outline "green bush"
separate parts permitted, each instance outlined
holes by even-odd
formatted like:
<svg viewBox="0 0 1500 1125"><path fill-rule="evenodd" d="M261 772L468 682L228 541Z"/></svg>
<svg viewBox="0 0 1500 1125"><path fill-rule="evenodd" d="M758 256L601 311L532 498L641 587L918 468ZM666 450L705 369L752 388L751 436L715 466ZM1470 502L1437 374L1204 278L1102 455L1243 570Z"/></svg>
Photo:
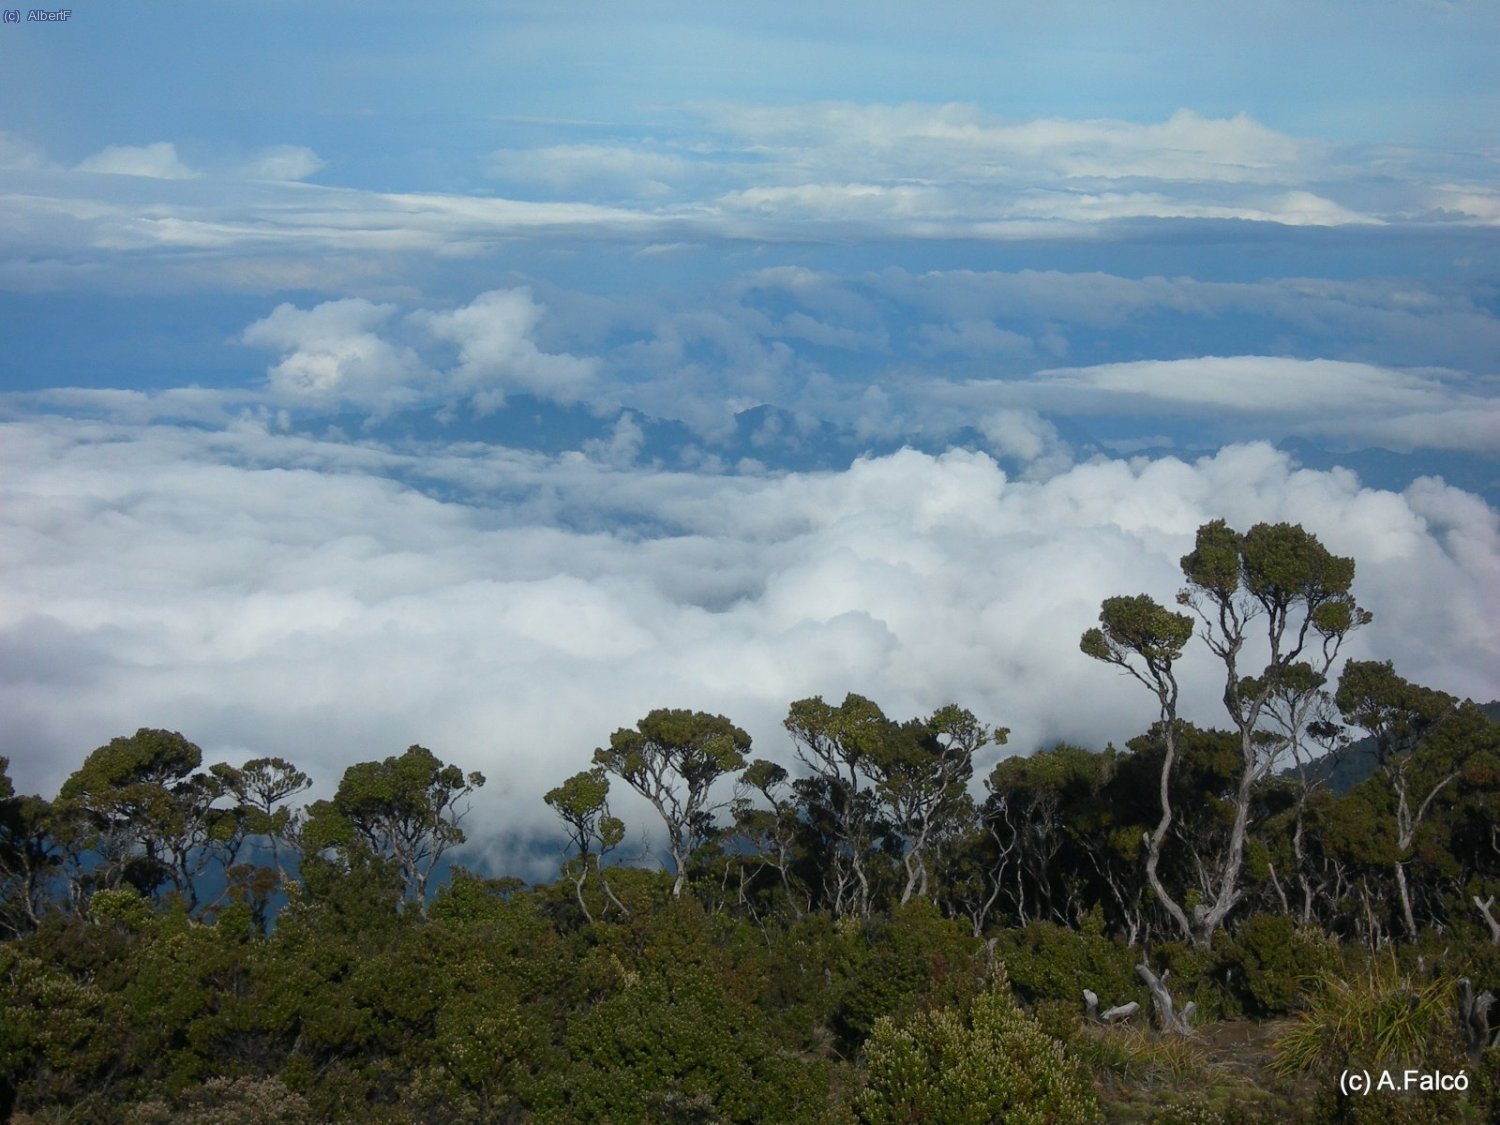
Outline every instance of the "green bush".
<svg viewBox="0 0 1500 1125"><path fill-rule="evenodd" d="M887 1017L878 1021L866 1049L867 1083L858 1100L859 1119L871 1125L906 1122L937 1122L965 1125L1002 1121L1015 1125L1087 1122L1099 1119L1099 1104L1086 1071L1065 1053L1062 1043L1050 1036L1016 1004L1002 969L992 988L975 1001L966 1017L953 1007L918 1014L899 1024Z"/></svg>
<svg viewBox="0 0 1500 1125"><path fill-rule="evenodd" d="M1295 1025L1277 1040L1274 1068L1282 1074L1313 1073L1328 1079L1318 1095L1317 1120L1348 1122L1434 1122L1490 1120L1478 1108L1478 1094L1375 1091L1367 1096L1345 1097L1338 1089L1337 1077L1348 1068L1377 1075L1387 1070L1398 1074L1408 1068L1452 1074L1466 1067L1456 1024L1453 979L1441 976L1425 980L1406 972L1394 957L1389 961L1374 959L1364 969L1345 978L1326 973L1318 981Z"/></svg>
<svg viewBox="0 0 1500 1125"><path fill-rule="evenodd" d="M1305 993L1319 977L1335 968L1339 959L1336 945L1324 934L1298 925L1286 915L1257 914L1247 919L1235 933L1232 957L1237 954L1241 1000L1247 1014L1262 1017L1284 1014L1298 1007Z"/></svg>
<svg viewBox="0 0 1500 1125"><path fill-rule="evenodd" d="M125 1114L126 1125L312 1125L316 1120L304 1099L273 1079L215 1078L183 1094L173 1106L159 1100L142 1103Z"/></svg>
<svg viewBox="0 0 1500 1125"><path fill-rule="evenodd" d="M1345 1066L1370 1067L1422 1067L1451 1060L1457 1037L1453 982L1444 977L1422 982L1401 971L1395 964L1373 959L1364 973L1356 973L1346 979L1329 973L1320 978L1310 996L1308 1007L1277 1043L1276 1068L1283 1073L1318 1070L1336 1073Z"/></svg>
<svg viewBox="0 0 1500 1125"><path fill-rule="evenodd" d="M1081 1008L1083 990L1093 990L1105 1008L1135 1000L1148 1007L1148 997L1133 969L1141 954L1098 933L1083 933L1045 922L1034 922L1021 929L1004 932L997 939L996 956L1003 960L1018 994L1030 1006L1045 1000L1065 1000Z"/></svg>

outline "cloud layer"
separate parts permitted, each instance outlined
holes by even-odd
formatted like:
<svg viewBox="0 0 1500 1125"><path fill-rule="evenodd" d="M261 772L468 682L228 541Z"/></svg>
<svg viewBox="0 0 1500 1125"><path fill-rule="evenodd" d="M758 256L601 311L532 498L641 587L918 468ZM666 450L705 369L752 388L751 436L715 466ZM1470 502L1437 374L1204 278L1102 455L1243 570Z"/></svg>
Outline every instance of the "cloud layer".
<svg viewBox="0 0 1500 1125"><path fill-rule="evenodd" d="M1349 472L1304 472L1264 445L1231 446L1209 460L1081 464L1033 484L1011 480L984 454L900 452L835 473L748 477L615 468L577 452L553 458L485 446L410 450L292 437L253 420L211 429L45 416L6 423L0 446L6 585L0 600L0 704L11 717L4 751L22 788L51 792L92 746L142 724L180 728L218 758L279 753L311 769L326 787L346 765L419 742L493 778L482 819L505 832L546 828L541 792L586 764L591 748L656 705L724 711L753 732L759 753L786 760L790 749L777 724L791 699L860 690L902 716L954 699L1015 730L1019 751L1060 736L1095 744L1132 737L1150 720L1149 699L1075 649L1105 595L1144 591L1169 599L1179 584L1174 562L1203 520L1298 520L1359 563L1358 596L1378 614L1353 651L1394 660L1407 676L1479 698L1500 694L1500 536L1495 513L1471 495L1425 480L1398 494L1363 489ZM1193 717L1214 720L1212 667L1199 651L1185 673Z"/></svg>
<svg viewBox="0 0 1500 1125"><path fill-rule="evenodd" d="M324 160L305 145L277 144L236 158L189 162L172 141L107 146L68 169L23 136L0 136L0 176L4 176L10 234L0 227L0 253L22 250L17 230L40 234L44 252L26 246L33 285L60 261L215 260L221 280L232 278L243 257L401 254L488 258L515 239L583 238L646 245L709 239L779 243L880 238L911 240L1091 239L1134 222L1249 222L1297 228L1493 228L1500 220L1492 153L1459 158L1407 148L1377 150L1289 136L1242 114L1212 118L1184 108L1158 121L998 117L973 104L820 102L785 106L715 104L679 111L673 129L471 153L472 177L491 176L504 194L439 189L403 191L296 183L326 170Z"/></svg>
<svg viewBox="0 0 1500 1125"><path fill-rule="evenodd" d="M997 453L1033 463L1059 436L1038 414L1064 416L1087 427L1123 419L1155 429L1189 427L1192 447L1256 438L1308 437L1351 447L1449 451L1485 457L1500 449L1500 399L1492 373L1360 362L1358 332L1378 330L1380 353L1475 361L1486 342L1500 346L1500 321L1469 303L1410 291L1397 303L1376 289L1291 282L1248 285L1053 273L887 272L849 279L788 266L751 271L717 291L694 295L676 308L644 307L637 301L586 304L580 294L553 291L554 309L525 288L490 290L453 309L417 308L401 317L395 304L348 298L303 309L286 303L243 331L241 342L280 353L267 370L268 387L284 404L361 407L379 414L418 403L459 405L481 416L501 407L508 392L684 420L711 443L726 435L741 410L768 404L806 420L808 433L765 432L765 441L796 446L819 424L832 423L867 440L938 439L977 427ZM1306 355L1185 355L1061 367L1048 363L1081 350L1075 341L1160 319L1163 346L1190 348L1196 321L1204 343L1225 339L1224 319L1236 317L1304 334ZM1330 344L1351 358L1319 357ZM1459 331L1444 353L1438 338Z"/></svg>

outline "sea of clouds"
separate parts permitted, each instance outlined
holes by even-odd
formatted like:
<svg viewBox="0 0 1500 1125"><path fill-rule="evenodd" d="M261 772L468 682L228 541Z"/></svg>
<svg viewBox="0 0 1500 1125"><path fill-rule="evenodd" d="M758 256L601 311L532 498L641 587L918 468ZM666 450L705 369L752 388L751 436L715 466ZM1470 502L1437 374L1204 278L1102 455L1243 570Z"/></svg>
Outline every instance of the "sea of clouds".
<svg viewBox="0 0 1500 1125"><path fill-rule="evenodd" d="M390 755L417 741L490 779L471 821L482 846L502 853L551 827L541 794L588 763L591 750L656 706L724 712L752 733L757 754L789 762L792 748L779 723L792 699L859 691L903 718L955 701L1014 731L1007 752L1027 752L1054 739L1123 744L1153 720L1152 700L1132 681L1080 654L1076 644L1107 595L1146 592L1168 602L1181 583L1176 563L1202 521L1297 521L1358 562L1357 596L1377 617L1348 643L1350 655L1391 659L1406 677L1483 700L1500 693L1500 520L1479 498L1427 478L1398 493L1368 490L1349 471L1307 472L1265 443L1232 445L1205 459L1077 463L1040 480L1012 480L984 452L898 453L824 473L709 473L624 465L577 452L553 456L482 445L403 446L296 435L250 418L229 426L190 425L117 412L93 419L33 412L0 427L0 704L8 718L4 747L19 789L50 795L93 746L143 725L180 729L216 761L279 754L311 772L325 793L351 762ZM1215 722L1218 690L1211 658L1199 647L1183 663L1188 717ZM641 825L642 808L619 803Z"/></svg>

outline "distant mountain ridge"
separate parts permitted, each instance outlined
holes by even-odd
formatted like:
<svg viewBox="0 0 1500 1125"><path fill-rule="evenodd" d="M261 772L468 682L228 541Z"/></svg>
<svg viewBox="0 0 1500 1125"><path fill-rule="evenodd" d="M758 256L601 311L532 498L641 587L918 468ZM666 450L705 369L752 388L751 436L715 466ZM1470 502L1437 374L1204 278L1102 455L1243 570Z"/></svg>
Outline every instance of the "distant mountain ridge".
<svg viewBox="0 0 1500 1125"><path fill-rule="evenodd" d="M986 451L1009 470L1023 467L996 453L982 432L973 426L940 433L909 432L897 436L869 438L852 429L765 403L735 413L732 430L710 437L701 436L681 420L655 417L627 407L600 412L580 404L565 405L527 394L515 394L501 408L478 416L470 409L421 409L397 412L378 419L355 413L309 417L295 424L295 431L319 437L331 433L371 438L398 446L406 442L477 442L554 455L574 450L593 450L606 459L612 443L624 442L634 462L670 469L697 469L711 457L730 470L745 461L776 471L843 470L857 457L886 455L907 447L934 454L956 448ZM1064 418L1047 418L1078 455L1086 457L1109 452L1079 425Z"/></svg>
<svg viewBox="0 0 1500 1125"><path fill-rule="evenodd" d="M1325 781L1330 792L1343 796L1373 775L1377 768L1374 738L1367 737L1352 742L1342 753L1332 757L1324 757L1313 762L1309 769L1310 780ZM1500 724L1500 699L1481 705L1481 709L1493 723ZM1293 778L1297 775L1294 767L1289 767L1281 771L1279 776Z"/></svg>
<svg viewBox="0 0 1500 1125"><path fill-rule="evenodd" d="M870 437L853 428L765 403L735 413L731 429L705 437L680 419L657 417L626 406L604 410L579 404L562 404L530 394L514 394L500 408L478 416L471 408L415 409L375 418L353 412L307 418L294 425L297 432L320 436L329 433L369 437L398 446L406 442L477 442L554 455L578 449L660 468L689 470L712 466L732 471L743 464L775 471L822 471L846 469L859 456L881 456L906 447L933 454L956 448L987 452L1009 472L1020 474L1027 465L1003 455L975 425L940 432L917 429L894 436ZM1335 451L1304 438L1286 438L1276 445L1304 468L1320 470L1343 467L1353 471L1364 486L1400 492L1419 476L1439 477L1500 507L1500 458L1439 451L1398 452L1379 448ZM1043 418L1071 448L1075 458L1138 456L1191 460L1216 453L1217 447L1149 446L1124 454L1113 451L1075 418L1043 414Z"/></svg>

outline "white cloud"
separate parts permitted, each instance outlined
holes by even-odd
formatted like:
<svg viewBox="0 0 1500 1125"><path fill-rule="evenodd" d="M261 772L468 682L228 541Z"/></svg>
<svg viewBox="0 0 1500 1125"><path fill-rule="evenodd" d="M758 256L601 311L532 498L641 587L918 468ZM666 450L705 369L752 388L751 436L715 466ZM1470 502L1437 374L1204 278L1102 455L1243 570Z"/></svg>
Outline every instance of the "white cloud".
<svg viewBox="0 0 1500 1125"><path fill-rule="evenodd" d="M1268 424L1286 433L1330 435L1401 450L1428 448L1491 454L1500 447L1500 400L1466 391L1466 380L1342 361L1257 356L1203 357L1179 360L1134 362L1042 371L1033 378L1000 385L969 384L974 393L1071 412L1179 414L1230 423Z"/></svg>
<svg viewBox="0 0 1500 1125"><path fill-rule="evenodd" d="M555 191L582 191L651 199L670 195L692 178L696 165L678 155L623 145L598 145L572 144L526 149L501 149L489 154L487 173L497 179L542 186Z"/></svg>
<svg viewBox="0 0 1500 1125"><path fill-rule="evenodd" d="M726 209L785 219L823 219L832 221L955 217L940 193L924 187L839 183L806 183L798 185L753 187L727 193L715 201Z"/></svg>
<svg viewBox="0 0 1500 1125"><path fill-rule="evenodd" d="M1487 225L1500 225L1500 193L1490 184L1440 184L1432 189L1432 205L1438 212L1455 212L1470 220L1476 220Z"/></svg>
<svg viewBox="0 0 1500 1125"><path fill-rule="evenodd" d="M1024 270L1011 273L952 270L916 274L893 269L856 278L823 277L823 289L871 289L927 322L946 326L921 329L925 341L952 340L969 323L991 322L1003 329L1044 338L1048 333L1087 336L1150 324L1152 318L1179 317L1196 328L1220 332L1219 326L1252 319L1267 322L1265 336L1295 339L1311 354L1384 366L1443 366L1488 371L1500 347L1500 321L1465 291L1426 287L1416 282L1293 277L1255 282L1210 281L1187 277L1124 277L1103 273ZM1185 348L1180 327L1164 333L1156 346ZM1013 342L1004 337L987 350L991 357L1004 358ZM965 342L985 351L982 337L971 333Z"/></svg>
<svg viewBox="0 0 1500 1125"><path fill-rule="evenodd" d="M493 409L503 404L505 391L526 391L564 403L577 401L589 389L597 370L597 360L540 351L531 338L544 313L527 288L485 291L464 307L446 313L422 312L414 317L434 338L456 345L460 365L448 375L454 389L472 394L483 409Z"/></svg>
<svg viewBox="0 0 1500 1125"><path fill-rule="evenodd" d="M1023 334L999 327L990 320L963 319L950 324L923 324L918 332L924 349L932 353L955 352L974 356L991 355L1028 356L1034 351L1032 340Z"/></svg>
<svg viewBox="0 0 1500 1125"><path fill-rule="evenodd" d="M1145 124L1116 120L1008 120L988 114L973 104L859 104L846 102L784 107L760 106L724 107L711 112L712 123L749 143L799 155L801 162L880 171L882 177L914 176L1007 182L1038 177L1115 180L1134 178L1195 182L1281 182L1304 175L1307 162L1316 155L1314 147L1270 130L1243 114L1223 119L1204 118L1189 110L1178 110L1166 122Z"/></svg>
<svg viewBox="0 0 1500 1125"><path fill-rule="evenodd" d="M584 441L582 449L589 457L604 464L619 466L629 465L637 459L644 441L644 433L637 419L629 411L621 414L613 426L608 440L591 439Z"/></svg>
<svg viewBox="0 0 1500 1125"><path fill-rule="evenodd" d="M419 398L418 385L427 381L428 374L414 351L383 339L376 331L388 321L396 306L378 305L359 297L322 303L307 311L285 303L245 329L240 338L245 345L282 351L282 358L266 370L272 392L289 400L325 404L347 401L381 410Z"/></svg>
<svg viewBox="0 0 1500 1125"><path fill-rule="evenodd" d="M326 165L311 149L301 146L281 145L264 149L239 169L239 174L247 178L280 181L301 181L313 175Z"/></svg>
<svg viewBox="0 0 1500 1125"><path fill-rule="evenodd" d="M1304 191L1270 194L1250 193L1230 202L1215 202L1172 196L1162 192L1071 192L1035 189L1018 196L1010 211L1019 217L1093 224L1118 219L1209 219L1269 222L1292 226L1337 226L1353 224L1380 224L1381 220L1341 206L1329 200Z"/></svg>
<svg viewBox="0 0 1500 1125"><path fill-rule="evenodd" d="M6 201L12 223L46 232L45 253L5 240L0 245L31 274L44 273L60 258L139 263L157 276L164 257L185 284L200 284L210 262L228 279L244 275L246 257L288 257L322 264L333 254L386 262L394 255L485 258L516 239L588 238L655 246L711 240L789 242L874 236L899 240L1090 238L1117 221L1241 220L1292 226L1405 223L1475 226L1496 223L1495 193L1483 178L1494 161L1480 154L1457 170L1429 152L1382 150L1379 177L1327 144L1287 137L1243 115L1215 119L1182 109L1163 121L1003 119L970 105L817 103L812 105L724 107L691 117L669 137L504 149L491 156L491 172L556 197L541 202L437 191L388 192L293 184L322 168L321 158L305 147L282 144L224 168L189 168L171 142L107 147L69 171L50 168L40 152L15 136L0 141L0 167L12 175L46 175L47 183ZM130 198L133 189L84 172L149 177L157 181L149 208ZM88 213L68 225L53 221L60 209Z"/></svg>
<svg viewBox="0 0 1500 1125"><path fill-rule="evenodd" d="M180 159L173 144L169 142L158 142L142 146L109 146L79 163L78 170L83 172L133 176L167 180L191 179L199 175Z"/></svg>
<svg viewBox="0 0 1500 1125"><path fill-rule="evenodd" d="M1369 365L1326 360L1306 360L1264 356L1202 357L1184 360L1143 361L1038 372L1037 382L1080 392L1098 392L1113 396L1262 413L1299 415L1317 411L1341 410L1359 413L1428 406L1443 402L1447 395L1438 381Z"/></svg>
<svg viewBox="0 0 1500 1125"><path fill-rule="evenodd" d="M515 392L684 421L710 443L729 435L737 412L766 403L868 440L937 439L991 416L1008 420L1042 412L1084 419L1113 417L1192 421L1204 443L1311 435L1353 445L1490 453L1500 444L1500 401L1483 373L1300 356L1202 355L1036 370L1038 358L1068 355L1071 335L1092 336L1157 316L1174 317L1167 346L1187 350L1191 337L1180 317L1210 327L1225 316L1270 317L1286 325L1281 334L1314 326L1309 345L1380 331L1379 351L1440 354L1441 337L1462 330L1452 358L1481 361L1484 341L1500 342L1500 324L1472 305L1418 289L1398 290L1302 279L1258 286L1102 275L937 273L916 277L896 271L847 279L794 266L756 270L720 289L692 295L678 310L639 302L592 302L555 290L551 313L525 287L487 291L454 310L420 309L392 324L393 305L334 301L308 312L285 305L245 332L243 342L284 351L269 373L277 393L388 408L397 402L467 401L486 414ZM1007 439L991 448L1009 458L1035 443ZM840 366L858 363L858 377L842 375Z"/></svg>
<svg viewBox="0 0 1500 1125"><path fill-rule="evenodd" d="M1018 461L1027 467L1026 477L1033 479L1044 480L1067 469L1072 461L1072 453L1053 425L1032 411L1016 410L997 410L979 419L978 427L997 456Z"/></svg>
<svg viewBox="0 0 1500 1125"><path fill-rule="evenodd" d="M0 130L0 171L41 171L50 167L45 154L41 149L22 138L10 133Z"/></svg>
<svg viewBox="0 0 1500 1125"><path fill-rule="evenodd" d="M1265 445L1230 447L1210 460L1080 464L1038 483L1010 481L985 455L899 453L835 473L753 478L619 468L576 455L552 459L493 448L432 448L410 453L279 435L264 428L207 429L35 417L6 424L0 438L0 541L8 580L0 594L0 706L10 718L12 770L22 788L51 792L92 746L143 724L180 728L213 755L278 753L310 768L326 788L345 766L419 742L493 780L473 825L483 833L548 825L541 793L586 764L592 748L657 705L724 711L751 730L761 755L790 756L779 721L791 699L861 690L902 716L954 699L1015 730L1017 750L1057 736L1098 743L1129 738L1151 721L1150 699L1075 648L1105 595L1145 590L1169 599L1180 581L1175 565L1201 521L1297 520L1358 561L1357 593L1378 615L1352 651L1394 660L1407 677L1487 699L1500 681L1500 539L1495 512L1473 497L1428 480L1399 495L1361 489L1350 473L1300 471ZM1218 693L1210 662L1198 652L1182 666L1192 717L1211 722ZM992 418L1002 441L1031 441L1026 417ZM436 500L390 478L431 482L448 499Z"/></svg>

